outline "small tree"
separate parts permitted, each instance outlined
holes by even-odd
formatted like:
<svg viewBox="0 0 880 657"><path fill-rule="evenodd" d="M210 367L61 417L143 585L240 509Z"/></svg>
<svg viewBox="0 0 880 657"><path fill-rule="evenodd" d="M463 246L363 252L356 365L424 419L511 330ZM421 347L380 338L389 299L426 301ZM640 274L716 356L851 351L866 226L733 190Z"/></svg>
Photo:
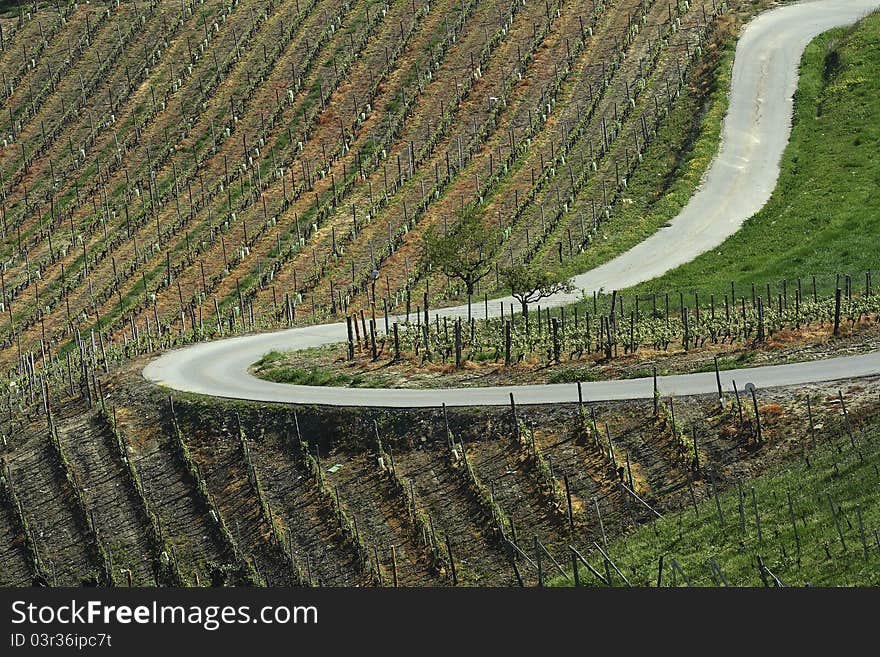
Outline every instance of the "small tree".
<svg viewBox="0 0 880 657"><path fill-rule="evenodd" d="M461 281L464 285L468 297L469 317L472 299L477 283L489 274L491 270L490 258L494 247L497 243L496 229L486 227L480 217L471 207L458 212L459 220L451 230L444 230L434 227L427 232L424 241L424 248L426 261L449 277Z"/></svg>
<svg viewBox="0 0 880 657"><path fill-rule="evenodd" d="M511 289L512 295L521 303L523 316L527 318L528 314L528 305L539 301L560 292L570 292L575 288L570 280L562 279L555 273L541 269L531 264L519 264L505 268L502 272L502 279L505 285Z"/></svg>

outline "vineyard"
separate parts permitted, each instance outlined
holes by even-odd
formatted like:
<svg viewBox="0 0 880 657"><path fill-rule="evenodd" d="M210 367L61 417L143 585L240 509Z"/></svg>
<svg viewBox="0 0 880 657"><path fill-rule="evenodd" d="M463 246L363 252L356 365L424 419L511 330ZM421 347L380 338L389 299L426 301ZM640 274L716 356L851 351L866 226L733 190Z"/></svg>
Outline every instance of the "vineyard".
<svg viewBox="0 0 880 657"><path fill-rule="evenodd" d="M879 411L875 380L803 388L726 392L718 396L672 398L660 391L654 401L479 410L350 411L224 402L169 396L143 382L135 370L122 368L92 389L53 397L48 409L39 397L3 417L2 520L3 584L194 585L408 586L536 585L571 567L572 548L603 572L596 547L635 530L645 533L653 520L696 505L707 515L715 495L791 459L824 459L826 444L845 445L848 462L875 442L872 417ZM865 532L877 530L873 501L864 500ZM762 554L769 568L778 573L775 553ZM844 527L845 541L856 544L858 530Z"/></svg>
<svg viewBox="0 0 880 657"><path fill-rule="evenodd" d="M605 546L609 554L597 556L596 568L573 559L571 568L561 575L556 574L551 583L571 585L591 580L600 568L612 586L788 586L877 585L877 561L880 556L880 532L875 529L877 508L869 502L877 483L877 437L876 424L860 435L858 442L843 435L836 439L828 437L816 452L745 485L740 481L735 489L697 503L673 516L659 519L630 538ZM617 567L617 574L608 576Z"/></svg>
<svg viewBox="0 0 880 657"><path fill-rule="evenodd" d="M403 310L409 299L428 295L433 305L462 293L457 284L429 268L421 256L421 237L436 226L447 226L469 208L498 233L490 248L497 280L484 280L478 295L500 289L499 265L572 259L587 250L598 226L616 210L631 174L675 110L691 76L700 76L736 22L729 3L596 2L578 8L560 3L463 3L447 6L407 3L272 2L160 2L43 6L5 19L1 57L8 122L0 159L3 268L1 358L12 367L32 351L63 359L81 336L100 335L111 350L127 343L127 336L178 334L200 338L266 326L322 321L364 308Z"/></svg>
<svg viewBox="0 0 880 657"><path fill-rule="evenodd" d="M649 375L651 366L693 354L695 359L728 361L742 365L742 358L754 356L755 350L792 347L811 353L807 347L823 346L829 353L872 350L876 343L876 326L880 311L880 297L872 286L872 275L868 271L856 281L849 275L800 279L768 285L732 286L719 298L698 292L601 296L570 306L547 308L502 304L496 318L489 318L488 299L473 307L470 319L423 315L420 308L401 324L386 317L375 319L363 314L348 321L349 343L318 349L266 354L252 369L259 376L276 382L320 385L449 387L455 375L473 386L505 383L537 371L549 372L550 382L594 380L603 370L617 373L620 363ZM784 359L797 357L787 352Z"/></svg>
<svg viewBox="0 0 880 657"><path fill-rule="evenodd" d="M349 340L322 353L336 369L283 371L309 365L312 355L269 354L258 366L266 378L298 383L373 385L379 366L450 372L489 366L501 371L601 364L713 353L800 333L875 344L880 300L870 273L737 282L722 290L598 294L565 308L541 308L546 291L564 289L566 274L609 260L645 230L634 208L662 199L714 141L701 128L721 107L735 35L750 16L773 3L741 0L482 0L138 0L78 3L37 1L0 5L0 384L0 586L530 586L557 583L654 583L657 555L670 549L672 517L717 515L725 540L733 541L734 494L747 481L814 458L817 471L866 470L876 450L877 378L679 398L658 392L647 401L496 407L489 409L351 410L210 400L153 386L140 373L157 353L194 342L279 328L346 321ZM829 496L835 540L819 523L829 560L831 539L876 559L867 542L878 532L877 511L860 487L858 512L849 508L854 476ZM425 247L453 237L477 255L479 274L457 277L434 261ZM757 528L763 561L754 576L788 579L792 564L788 534L765 550ZM673 582L703 577L682 549ZM470 316L450 322L431 311L466 300ZM490 317L488 299L511 292L522 301ZM549 279L518 286L514 276L552 271ZM767 530L788 521L775 509L765 519ZM787 502L810 520L809 499ZM876 583L860 570L847 583ZM719 556L712 573L734 572Z"/></svg>

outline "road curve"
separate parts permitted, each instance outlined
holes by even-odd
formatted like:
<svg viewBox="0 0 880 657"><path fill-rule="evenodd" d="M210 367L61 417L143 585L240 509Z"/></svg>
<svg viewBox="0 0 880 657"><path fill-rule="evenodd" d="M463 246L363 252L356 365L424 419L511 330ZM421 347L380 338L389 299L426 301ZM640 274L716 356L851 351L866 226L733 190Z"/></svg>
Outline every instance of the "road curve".
<svg viewBox="0 0 880 657"><path fill-rule="evenodd" d="M816 35L835 27L851 24L879 6L880 0L818 0L776 8L757 17L746 26L737 45L727 112L724 121L719 151L689 204L667 226L622 255L597 268L574 277L574 292L557 294L541 303L547 308L572 303L595 291L622 289L650 280L720 245L769 200L779 174L779 162L790 135L793 95L797 85L799 60L806 46ZM498 405L508 403L511 392L519 404L540 404L577 401L578 395L576 384L555 384L432 390L313 387L273 383L253 377L247 369L263 355L272 350L287 351L346 341L346 325L338 323L297 328L198 344L165 353L145 366L143 374L147 380L176 390L226 398L260 401L343 406L409 407ZM732 380L765 388L880 374L880 353L722 372L722 384L729 389ZM583 383L583 396L587 401L647 398L654 394L651 378ZM658 380L662 393L681 395L705 393L717 390L714 372L663 377ZM437 310L439 316L467 316L466 305ZM507 297L490 302L490 316L515 300Z"/></svg>

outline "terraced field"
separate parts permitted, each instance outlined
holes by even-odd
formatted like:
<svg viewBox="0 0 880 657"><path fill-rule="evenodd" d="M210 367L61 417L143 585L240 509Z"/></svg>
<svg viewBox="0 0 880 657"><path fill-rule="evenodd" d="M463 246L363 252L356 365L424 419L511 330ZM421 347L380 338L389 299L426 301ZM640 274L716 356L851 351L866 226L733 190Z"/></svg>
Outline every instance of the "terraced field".
<svg viewBox="0 0 880 657"><path fill-rule="evenodd" d="M143 380L133 367L102 377L101 402L79 393L53 396L50 430L38 397L33 406L14 411L0 422L4 436L2 543L4 584L25 585L33 582L106 585L437 586L534 585L570 568L571 546L583 555L668 513L701 501L779 463L810 453L815 444L861 436L862 426L877 413L876 378L844 384L817 384L797 393L785 388L760 391L756 409L747 396L663 398L656 415L651 401L479 410L340 410L169 398Z"/></svg>
<svg viewBox="0 0 880 657"><path fill-rule="evenodd" d="M427 263L423 239L475 215L488 235L488 268L473 294L482 301L506 292L503 269L518 263L565 272L605 260L618 247L594 248L610 231L627 232L632 178L656 175L655 198L666 192L682 163L657 159L655 149L688 151L741 25L770 2L439 0L435 4L401 0L141 0L136 2L36 3L0 14L0 294L0 436L0 585L205 586L531 586L574 575L573 560L603 556L603 583L624 577L602 549L655 526L654 520L704 502L781 462L809 455L819 434L856 442L877 412L877 377L778 388L713 394L614 402L457 409L343 409L212 400L162 389L145 380L141 370L157 353L183 344L269 329L350 320L350 349L365 360L384 316L383 357L391 355L389 315L414 315L404 349L415 362L433 345L445 367L468 325L431 323L428 310L468 299L463 286ZM862 295L849 277L835 280L837 296L804 304L801 286L764 299L753 290L748 319L743 298L742 323L727 310L725 339L746 341L791 328L877 322L870 273ZM628 343L622 296L609 310L575 325L566 349L615 357L635 353L638 305L630 316ZM694 319L682 298L665 329L702 344L720 337L696 298ZM515 358L538 351L559 364L558 323L566 340L565 314L543 320L538 309L537 343L526 332ZM513 313L488 336L498 361ZM656 298L646 322L664 323Z"/></svg>
<svg viewBox="0 0 880 657"><path fill-rule="evenodd" d="M362 308L402 308L405 300L429 294L432 305L455 297L461 290L423 268L420 237L432 226L449 222L463 206L476 207L486 222L504 229L492 257L499 263L577 257L624 190L626 178L677 101L705 47L728 34L734 2L705 9L686 2L605 1L583 6L562 2L456 3L279 1L163 3L159 2L49 7L6 20L1 60L8 124L0 157L0 198L3 204L2 359L9 365L30 350L64 357L78 335L100 334L110 350L125 350L130 337L144 349L157 346L159 335L198 337L258 326L320 321ZM496 289L486 281L480 293Z"/></svg>

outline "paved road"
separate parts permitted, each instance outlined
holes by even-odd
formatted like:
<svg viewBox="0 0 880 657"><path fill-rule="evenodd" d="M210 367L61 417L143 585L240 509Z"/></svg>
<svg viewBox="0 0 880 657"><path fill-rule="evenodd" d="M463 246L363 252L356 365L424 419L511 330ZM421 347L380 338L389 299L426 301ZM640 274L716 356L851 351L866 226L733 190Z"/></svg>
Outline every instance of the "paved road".
<svg viewBox="0 0 880 657"><path fill-rule="evenodd" d="M571 303L596 291L622 289L650 280L720 245L768 201L779 175L779 162L790 135L793 94L797 85L798 64L804 48L815 36L834 27L852 23L880 6L880 0L820 0L787 6L764 13L748 24L737 45L728 109L724 122L720 150L691 201L670 224L627 252L601 266L574 278L575 291L542 300L542 306L551 307ZM249 366L270 350L288 351L347 340L345 324L337 323L240 337L199 344L166 353L146 366L143 374L148 380L177 390L247 400L349 406L420 407L446 405L492 405L508 403L511 391L519 404L537 404L577 400L577 386L570 384L427 390L325 388L279 384L257 379L247 372ZM751 381L760 387L788 385L880 374L880 353L805 363L723 372L722 383L728 389L732 378L739 384ZM583 383L585 400L651 398L651 379ZM694 394L716 390L714 373L662 377L659 383L664 394ZM467 316L466 305L438 310L440 316ZM508 297L490 302L490 315L515 301Z"/></svg>

